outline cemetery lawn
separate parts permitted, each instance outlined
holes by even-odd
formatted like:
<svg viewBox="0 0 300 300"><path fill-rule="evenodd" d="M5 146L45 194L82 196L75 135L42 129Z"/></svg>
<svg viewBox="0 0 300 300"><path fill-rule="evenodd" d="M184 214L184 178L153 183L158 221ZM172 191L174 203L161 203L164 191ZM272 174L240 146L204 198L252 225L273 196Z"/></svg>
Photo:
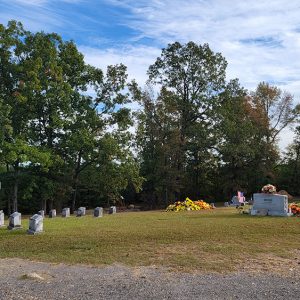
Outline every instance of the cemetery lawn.
<svg viewBox="0 0 300 300"><path fill-rule="evenodd" d="M236 213L236 208L220 208L213 210L206 211L174 212L153 211L147 212L127 212L110 215L105 214L103 218L95 218L90 215L79 218L74 217L66 218L57 217L53 219L45 218L44 223L45 232L39 235L32 236L25 234L28 227L28 218L22 220L23 229L13 231L9 231L4 227L0 228L0 258L16 257L38 261L73 264L108 265L115 263L133 266L146 266L151 265L169 267L174 270L196 270L212 272L222 272L238 270L248 262L253 261L265 263L267 257L272 258L270 263L274 263L275 259L296 261L300 265L300 218L292 217L253 217Z"/></svg>

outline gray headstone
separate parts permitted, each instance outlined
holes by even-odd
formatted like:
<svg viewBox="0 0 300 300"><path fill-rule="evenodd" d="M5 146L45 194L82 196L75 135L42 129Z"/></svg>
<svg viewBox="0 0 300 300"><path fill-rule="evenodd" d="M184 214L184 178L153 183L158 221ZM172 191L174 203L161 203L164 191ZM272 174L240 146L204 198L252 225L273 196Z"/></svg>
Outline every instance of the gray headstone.
<svg viewBox="0 0 300 300"><path fill-rule="evenodd" d="M4 226L4 215L3 210L0 210L0 227Z"/></svg>
<svg viewBox="0 0 300 300"><path fill-rule="evenodd" d="M49 212L49 218L55 218L56 216L56 209L51 209Z"/></svg>
<svg viewBox="0 0 300 300"><path fill-rule="evenodd" d="M94 217L103 217L103 208L101 207L96 207L94 210Z"/></svg>
<svg viewBox="0 0 300 300"><path fill-rule="evenodd" d="M10 215L9 220L9 224L7 228L10 230L18 229L22 228L21 225L21 213L15 212L14 213Z"/></svg>
<svg viewBox="0 0 300 300"><path fill-rule="evenodd" d="M62 217L69 217L70 215L70 208L64 208L62 211Z"/></svg>
<svg viewBox="0 0 300 300"><path fill-rule="evenodd" d="M82 216L85 216L86 214L86 207L79 207L78 211L79 210L83 211L82 212Z"/></svg>
<svg viewBox="0 0 300 300"><path fill-rule="evenodd" d="M76 214L77 217L81 217L85 215L85 208L81 207L80 208L79 207L77 211Z"/></svg>
<svg viewBox="0 0 300 300"><path fill-rule="evenodd" d="M290 216L292 215L289 210L288 202L288 198L286 195L272 194L258 193L253 195L253 206L251 210L251 215L259 215L280 216Z"/></svg>
<svg viewBox="0 0 300 300"><path fill-rule="evenodd" d="M38 213L38 215L40 215L44 218L45 213L44 210L39 210Z"/></svg>
<svg viewBox="0 0 300 300"><path fill-rule="evenodd" d="M111 206L109 210L109 214L116 214L116 206Z"/></svg>
<svg viewBox="0 0 300 300"><path fill-rule="evenodd" d="M29 234L37 234L43 232L43 217L41 215L37 214L34 214L29 220L29 230L26 232Z"/></svg>

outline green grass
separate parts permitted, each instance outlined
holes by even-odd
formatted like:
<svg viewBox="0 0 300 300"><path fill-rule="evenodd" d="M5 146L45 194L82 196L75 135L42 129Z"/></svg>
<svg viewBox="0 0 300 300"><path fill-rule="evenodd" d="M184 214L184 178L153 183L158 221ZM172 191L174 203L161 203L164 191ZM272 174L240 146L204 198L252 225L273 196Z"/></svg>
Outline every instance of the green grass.
<svg viewBox="0 0 300 300"><path fill-rule="evenodd" d="M300 218L270 217L254 217L238 214L235 208L220 208L215 210L191 212L164 212L160 211L119 213L115 215L106 215L102 218L93 218L92 216L48 219L44 220L44 234L32 236L25 234L28 227L28 217L22 221L23 230L9 231L5 228L0 228L0 258L17 257L40 261L61 262L72 264L79 263L95 265L105 265L115 263L120 263L132 266L153 265L169 267L176 269L191 270L218 271L234 270L236 266L248 258L259 258L261 254L267 253L275 257L286 258L300 249Z"/></svg>

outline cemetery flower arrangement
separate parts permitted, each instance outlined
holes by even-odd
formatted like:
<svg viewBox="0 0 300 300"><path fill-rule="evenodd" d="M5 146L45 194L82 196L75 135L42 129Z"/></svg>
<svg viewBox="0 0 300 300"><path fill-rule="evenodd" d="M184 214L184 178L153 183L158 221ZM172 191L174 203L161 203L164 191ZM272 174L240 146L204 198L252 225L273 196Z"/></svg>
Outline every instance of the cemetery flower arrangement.
<svg viewBox="0 0 300 300"><path fill-rule="evenodd" d="M276 187L270 184L266 184L268 185L263 186L261 190L263 192L261 193L272 194L276 193Z"/></svg>
<svg viewBox="0 0 300 300"><path fill-rule="evenodd" d="M300 203L292 203L290 206L291 212L296 216L300 216Z"/></svg>
<svg viewBox="0 0 300 300"><path fill-rule="evenodd" d="M186 201L177 201L173 204L169 205L166 209L166 211L177 211L175 212L182 211L198 210L207 209L212 209L213 207L209 204L202 200L193 201L187 197L185 200Z"/></svg>

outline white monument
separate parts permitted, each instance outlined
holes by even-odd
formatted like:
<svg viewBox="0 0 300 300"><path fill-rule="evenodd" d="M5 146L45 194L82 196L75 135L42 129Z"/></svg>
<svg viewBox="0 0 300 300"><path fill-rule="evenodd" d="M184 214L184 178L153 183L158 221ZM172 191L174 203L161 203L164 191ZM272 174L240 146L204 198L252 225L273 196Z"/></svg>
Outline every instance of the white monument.
<svg viewBox="0 0 300 300"><path fill-rule="evenodd" d="M62 217L70 217L70 208L64 208L62 211Z"/></svg>
<svg viewBox="0 0 300 300"><path fill-rule="evenodd" d="M116 214L116 206L111 206L109 210L109 214Z"/></svg>
<svg viewBox="0 0 300 300"><path fill-rule="evenodd" d="M94 217L103 217L103 208L101 207L96 207L94 210Z"/></svg>
<svg viewBox="0 0 300 300"><path fill-rule="evenodd" d="M253 206L251 210L251 215L256 215L283 216L290 216L292 215L289 209L288 202L288 198L286 195L272 194L260 193L258 193L253 195Z"/></svg>
<svg viewBox="0 0 300 300"><path fill-rule="evenodd" d="M44 219L45 213L45 211L43 210L39 210L38 213L38 215L41 215Z"/></svg>
<svg viewBox="0 0 300 300"><path fill-rule="evenodd" d="M43 217L41 215L37 214L34 214L29 220L29 230L26 232L29 234L35 235L36 234L43 232Z"/></svg>
<svg viewBox="0 0 300 300"><path fill-rule="evenodd" d="M86 207L79 207L78 212L79 210L83 213L80 215L85 216L86 214Z"/></svg>
<svg viewBox="0 0 300 300"><path fill-rule="evenodd" d="M85 216L86 208L84 207L79 207L76 213L77 218L78 217Z"/></svg>
<svg viewBox="0 0 300 300"><path fill-rule="evenodd" d="M13 230L22 228L21 225L21 213L15 212L14 213L10 215L9 220L9 224L7 228L10 230Z"/></svg>
<svg viewBox="0 0 300 300"><path fill-rule="evenodd" d="M51 209L49 212L49 218L53 218L56 217L56 209Z"/></svg>
<svg viewBox="0 0 300 300"><path fill-rule="evenodd" d="M4 226L4 214L3 210L0 210L0 227Z"/></svg>

